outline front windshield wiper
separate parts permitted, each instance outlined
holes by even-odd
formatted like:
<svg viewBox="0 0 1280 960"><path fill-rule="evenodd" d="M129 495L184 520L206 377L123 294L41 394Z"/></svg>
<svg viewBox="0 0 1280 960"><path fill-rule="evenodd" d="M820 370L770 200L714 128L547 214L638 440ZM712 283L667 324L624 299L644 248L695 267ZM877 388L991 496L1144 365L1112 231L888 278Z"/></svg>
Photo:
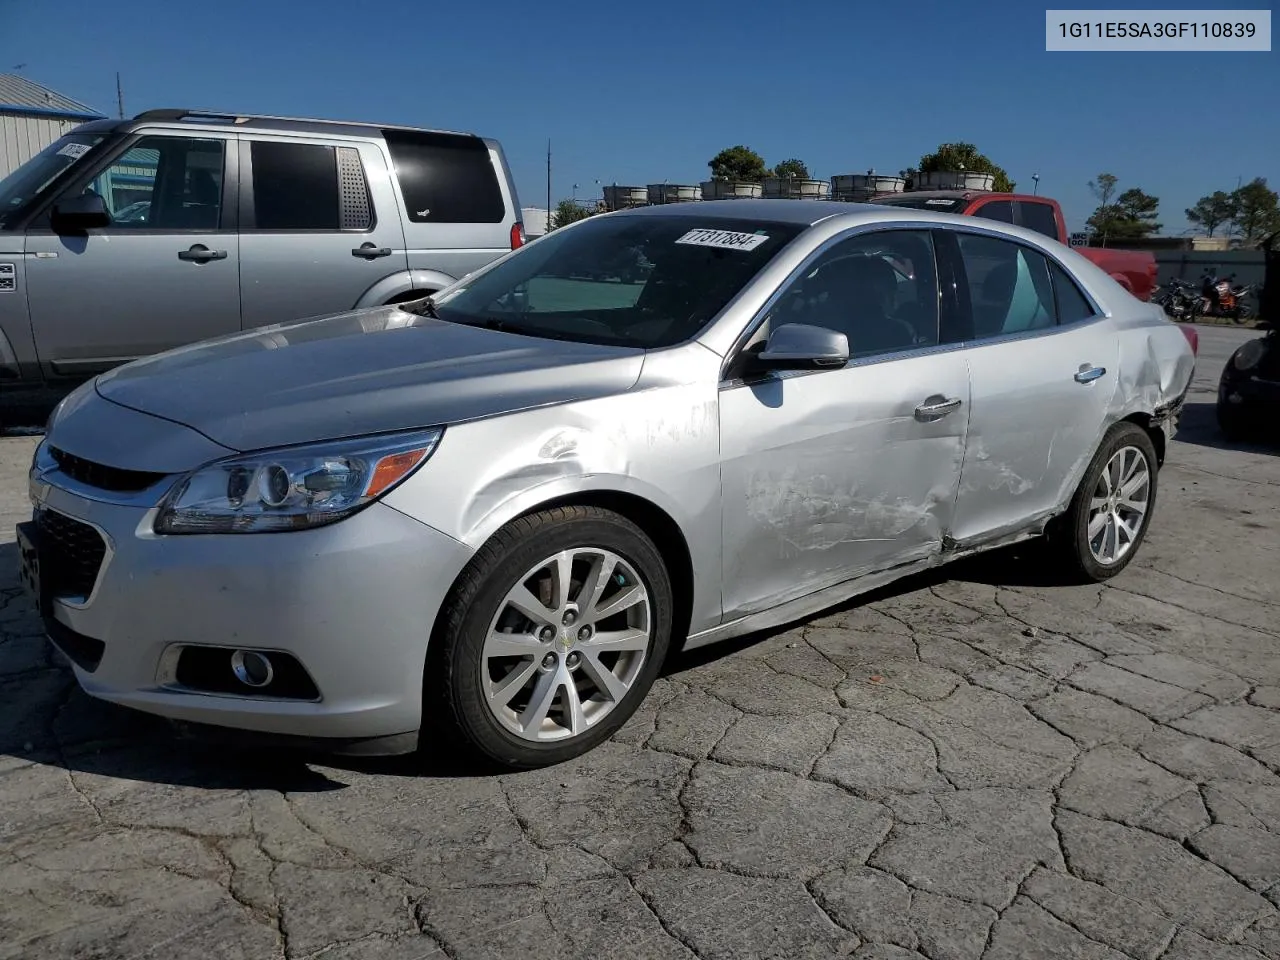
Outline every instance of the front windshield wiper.
<svg viewBox="0 0 1280 960"><path fill-rule="evenodd" d="M430 295L419 300L397 304L398 308L404 311L433 319L441 319L433 299Z"/></svg>

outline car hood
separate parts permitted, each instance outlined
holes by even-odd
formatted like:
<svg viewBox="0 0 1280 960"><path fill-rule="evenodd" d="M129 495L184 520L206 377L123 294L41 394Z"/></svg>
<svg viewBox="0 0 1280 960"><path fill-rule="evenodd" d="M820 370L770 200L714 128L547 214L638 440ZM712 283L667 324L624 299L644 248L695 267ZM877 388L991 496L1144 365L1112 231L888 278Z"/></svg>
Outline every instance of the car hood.
<svg viewBox="0 0 1280 960"><path fill-rule="evenodd" d="M116 368L96 379L96 393L115 404L190 427L224 447L242 451L458 422L549 404L584 399L625 391L637 381L645 353L642 349L575 343L525 336L426 318L390 306L262 328L174 350Z"/></svg>

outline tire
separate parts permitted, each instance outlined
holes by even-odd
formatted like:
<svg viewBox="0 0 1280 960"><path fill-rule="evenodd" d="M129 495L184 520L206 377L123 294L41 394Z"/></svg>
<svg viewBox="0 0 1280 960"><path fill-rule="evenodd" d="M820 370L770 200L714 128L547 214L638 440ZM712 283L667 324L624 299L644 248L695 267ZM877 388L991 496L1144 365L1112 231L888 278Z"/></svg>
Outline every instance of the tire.
<svg viewBox="0 0 1280 960"><path fill-rule="evenodd" d="M585 753L609 738L635 712L659 672L671 641L673 590L659 551L642 530L624 516L595 506L564 506L520 518L495 534L464 569L444 606L432 639L424 685L424 718L439 718L444 729L424 721L423 750L430 750L442 732L468 757L507 769L529 769L559 763ZM589 602L587 584L599 565L606 579L596 605ZM556 587L559 555L571 556L569 590ZM523 583L533 596L523 597L519 608L510 597ZM502 706L490 707L490 695L507 698ZM604 619L594 619L591 609L604 609ZM607 649L613 643L629 645L621 651ZM612 615L606 608L625 603ZM627 603L639 594L646 600Z"/></svg>
<svg viewBox="0 0 1280 960"><path fill-rule="evenodd" d="M1252 438L1256 430L1256 424L1251 417L1248 411L1240 406L1226 403L1219 399L1215 408L1216 419L1223 434L1230 441L1244 441Z"/></svg>
<svg viewBox="0 0 1280 960"><path fill-rule="evenodd" d="M1248 304L1241 304L1236 308L1235 321L1239 325L1247 322L1253 318L1253 310Z"/></svg>
<svg viewBox="0 0 1280 960"><path fill-rule="evenodd" d="M1121 572L1137 553L1144 539L1155 509L1158 480L1157 458L1152 440L1142 428L1132 422L1120 422L1109 430L1087 469L1066 513L1060 520L1053 545L1055 557L1065 575L1073 582L1102 582ZM1091 543L1090 530L1095 497L1101 492L1104 472L1122 452L1141 457L1146 474L1145 501L1141 500L1142 489L1132 490L1130 502L1142 502L1146 505L1139 518L1137 531L1126 541L1127 545L1113 558L1107 556L1109 530L1115 530L1116 544L1120 539L1120 529L1108 523L1102 527L1101 557ZM1132 521L1135 511L1116 506L1122 518Z"/></svg>

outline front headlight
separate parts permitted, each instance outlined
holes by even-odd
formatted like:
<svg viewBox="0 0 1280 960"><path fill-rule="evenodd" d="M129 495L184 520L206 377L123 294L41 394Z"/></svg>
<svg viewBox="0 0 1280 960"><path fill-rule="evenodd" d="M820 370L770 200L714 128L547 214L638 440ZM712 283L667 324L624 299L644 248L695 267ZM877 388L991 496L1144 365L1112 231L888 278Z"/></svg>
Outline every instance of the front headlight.
<svg viewBox="0 0 1280 960"><path fill-rule="evenodd" d="M1247 342L1239 348L1234 357L1232 363L1239 371L1246 371L1256 367L1261 360L1266 350L1266 345L1263 339L1256 339Z"/></svg>
<svg viewBox="0 0 1280 960"><path fill-rule="evenodd" d="M430 457L443 433L442 427L428 430L293 447L238 456L205 466L182 478L161 504L154 528L158 534L251 533L306 529L333 523L346 517L387 493Z"/></svg>

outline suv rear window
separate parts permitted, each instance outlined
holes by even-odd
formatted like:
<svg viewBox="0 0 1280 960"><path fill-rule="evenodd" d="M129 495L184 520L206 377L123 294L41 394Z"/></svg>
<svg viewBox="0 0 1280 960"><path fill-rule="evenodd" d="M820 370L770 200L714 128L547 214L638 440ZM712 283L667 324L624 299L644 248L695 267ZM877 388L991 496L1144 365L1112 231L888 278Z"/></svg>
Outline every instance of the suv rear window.
<svg viewBox="0 0 1280 960"><path fill-rule="evenodd" d="M259 230L318 230L337 231L340 225L338 176L334 148L321 145L265 141L254 141L251 145L255 224Z"/></svg>
<svg viewBox="0 0 1280 960"><path fill-rule="evenodd" d="M502 223L506 216L505 204L487 145L479 138L446 134L393 130L384 130L383 134L391 154L397 179L401 187L410 221L417 223Z"/></svg>

